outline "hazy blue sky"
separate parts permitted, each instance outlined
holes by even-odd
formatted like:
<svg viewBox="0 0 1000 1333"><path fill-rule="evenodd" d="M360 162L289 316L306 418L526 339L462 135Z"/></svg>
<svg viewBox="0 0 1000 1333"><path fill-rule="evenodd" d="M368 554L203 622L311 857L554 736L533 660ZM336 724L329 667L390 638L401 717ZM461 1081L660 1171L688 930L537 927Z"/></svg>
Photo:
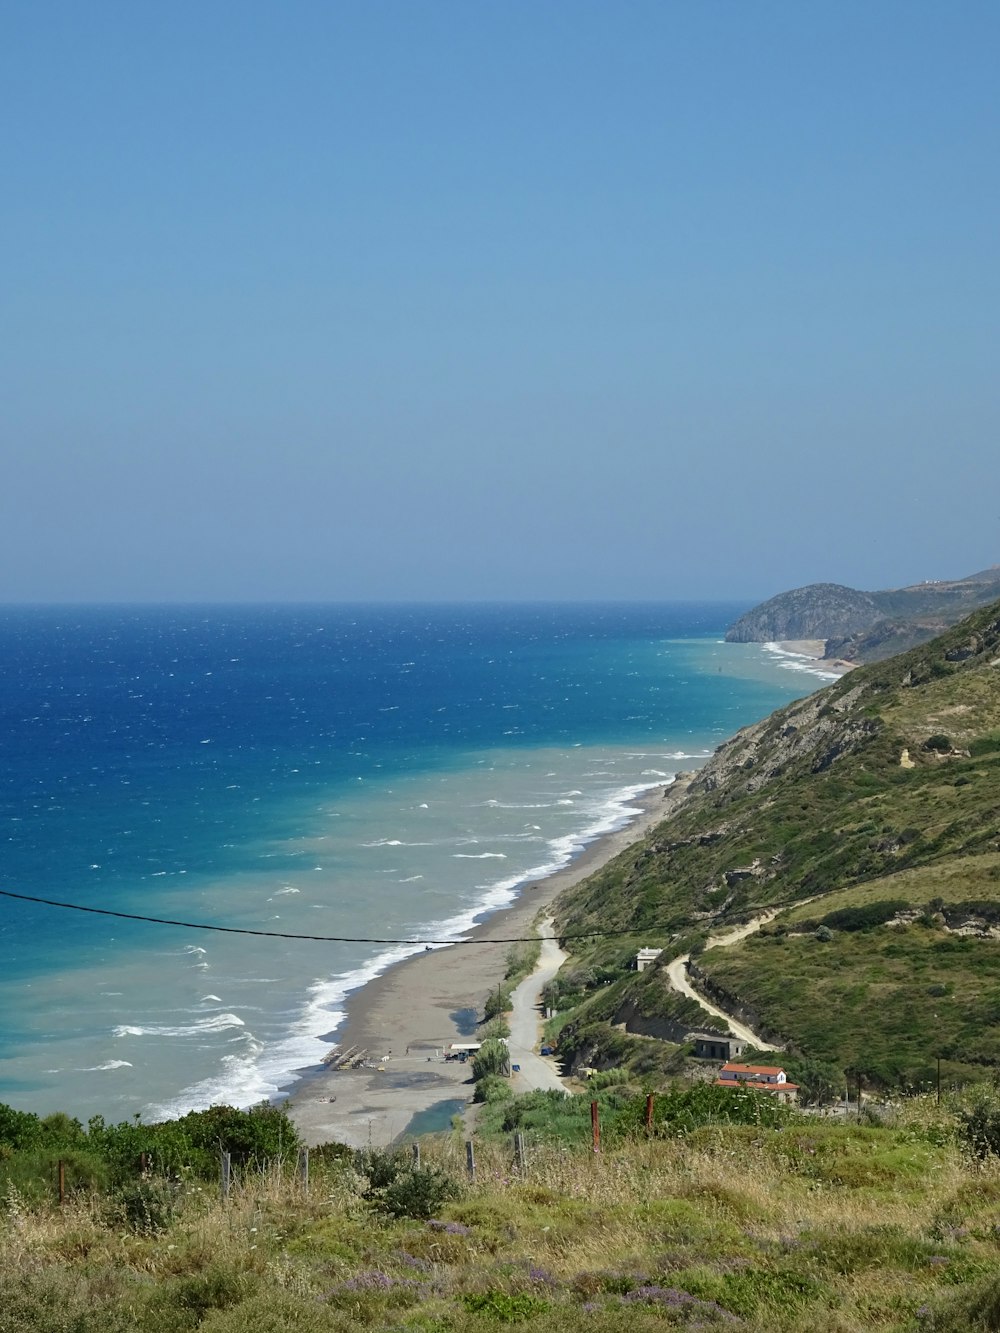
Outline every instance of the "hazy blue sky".
<svg viewBox="0 0 1000 1333"><path fill-rule="evenodd" d="M755 597L821 578L874 587L971 572L1000 559L998 252L1000 245L1000 6L994 1L503 0L316 0L87 0L6 0L0 21L1 336L0 600Z"/></svg>

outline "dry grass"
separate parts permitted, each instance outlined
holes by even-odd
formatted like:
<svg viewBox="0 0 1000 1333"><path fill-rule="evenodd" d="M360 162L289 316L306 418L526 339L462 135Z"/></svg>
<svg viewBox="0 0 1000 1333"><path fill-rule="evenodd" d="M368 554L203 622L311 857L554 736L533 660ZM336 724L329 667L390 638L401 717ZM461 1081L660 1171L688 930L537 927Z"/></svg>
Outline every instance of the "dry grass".
<svg viewBox="0 0 1000 1333"><path fill-rule="evenodd" d="M474 1330L509 1321L546 1330L639 1328L712 1322L728 1310L747 1328L840 1330L927 1328L915 1311L946 1306L996 1267L1000 1245L1000 1166L973 1167L942 1134L936 1107L916 1102L899 1128L883 1129L804 1122L776 1132L751 1128L702 1130L683 1139L632 1143L599 1154L549 1144L531 1148L524 1176L517 1175L508 1143L477 1145L477 1180L441 1212L440 1224L378 1217L359 1196L359 1179L346 1169L317 1170L309 1192L280 1172L252 1176L224 1203L210 1190L186 1192L168 1230L146 1236L110 1224L106 1202L88 1198L51 1211L29 1212L8 1201L0 1225L0 1333L176 1333L343 1329ZM453 1136L424 1146L424 1159L464 1178L465 1144ZM669 1291L687 1293L680 1305L663 1304ZM622 1296L645 1283L652 1296Z"/></svg>

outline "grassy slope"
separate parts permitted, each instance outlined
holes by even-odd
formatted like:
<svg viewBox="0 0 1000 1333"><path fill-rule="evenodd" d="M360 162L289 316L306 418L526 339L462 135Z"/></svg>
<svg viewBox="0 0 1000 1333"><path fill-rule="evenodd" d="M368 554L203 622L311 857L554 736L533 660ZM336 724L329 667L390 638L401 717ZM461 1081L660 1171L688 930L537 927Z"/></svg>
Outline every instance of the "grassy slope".
<svg viewBox="0 0 1000 1333"><path fill-rule="evenodd" d="M683 1138L612 1145L596 1159L586 1145L531 1148L524 1177L511 1171L509 1143L480 1144L478 1181L440 1211L438 1223L379 1218L361 1201L351 1169L316 1169L308 1196L288 1175L255 1174L222 1206L209 1190L182 1193L177 1218L165 1232L136 1235L110 1219L101 1198L82 1198L64 1208L25 1210L9 1199L0 1210L0 1333L333 1333L361 1328L437 1333L475 1333L515 1322L529 1332L576 1333L581 1324L596 1331L721 1327L838 1333L859 1329L976 1328L968 1309L981 1310L995 1288L1000 1245L1000 1167L965 1163L931 1108L914 1107L908 1124L892 1129L812 1123L790 1125L780 1132L742 1127L700 1129ZM464 1146L455 1138L424 1146L424 1157L463 1181Z"/></svg>
<svg viewBox="0 0 1000 1333"><path fill-rule="evenodd" d="M648 837L562 901L559 920L565 934L604 928L635 930L630 938L576 943L579 964L621 968L620 1005L653 1013L665 989L655 973L629 978L623 971L636 944L660 945L672 956L690 937L802 899L854 891L870 898L910 897L920 906L947 891L952 900L1000 900L1000 665L1000 605L975 614L933 642L894 659L852 672L824 691L784 708L727 743L693 783L684 805ZM1000 1060L1000 1046L985 1026L982 1003L993 1003L999 946L993 940L973 939L957 947L939 928L913 928L836 940L824 951L815 940L771 934L727 950L710 950L701 961L713 982L806 1054L879 1071L892 1081L925 1078L930 1058L940 1053L965 1066ZM575 1028L607 1020L595 995L574 1016L562 1015L571 1043ZM925 749L928 738L947 732L954 754Z"/></svg>

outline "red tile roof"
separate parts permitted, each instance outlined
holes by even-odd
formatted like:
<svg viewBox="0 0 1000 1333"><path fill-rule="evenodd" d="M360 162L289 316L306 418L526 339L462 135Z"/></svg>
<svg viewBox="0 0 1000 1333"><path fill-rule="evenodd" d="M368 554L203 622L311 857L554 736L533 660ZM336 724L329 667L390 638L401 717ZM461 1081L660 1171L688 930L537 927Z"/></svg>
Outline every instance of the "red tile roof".
<svg viewBox="0 0 1000 1333"><path fill-rule="evenodd" d="M723 1066L722 1072L732 1072L765 1075L777 1075L784 1072L782 1067L753 1065L729 1062Z"/></svg>

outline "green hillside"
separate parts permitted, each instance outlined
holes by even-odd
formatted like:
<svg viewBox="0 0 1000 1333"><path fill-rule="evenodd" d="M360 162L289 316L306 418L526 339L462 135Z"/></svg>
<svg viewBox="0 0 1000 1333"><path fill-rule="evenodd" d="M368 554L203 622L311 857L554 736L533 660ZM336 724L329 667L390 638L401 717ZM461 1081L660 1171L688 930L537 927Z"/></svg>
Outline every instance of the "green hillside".
<svg viewBox="0 0 1000 1333"><path fill-rule="evenodd" d="M566 1053L598 1062L612 1049L627 1060L621 1027L681 1039L691 1004L672 992L660 967L637 976L628 965L638 944L664 948L663 963L692 947L697 956L709 934L778 908L776 920L738 946L707 949L696 962L705 987L727 1012L737 1012L770 1039L804 1056L860 1071L889 1086L926 1081L939 1056L952 1063L955 1078L1000 1062L1000 929L1000 605L994 603L936 639L896 658L857 670L733 737L693 780L673 813L647 837L561 901L559 928L568 937L615 928L631 935L575 942L570 977L599 977L601 983L554 997L561 1011L558 1024ZM826 912L856 902L896 904L879 924L828 923L816 938Z"/></svg>

